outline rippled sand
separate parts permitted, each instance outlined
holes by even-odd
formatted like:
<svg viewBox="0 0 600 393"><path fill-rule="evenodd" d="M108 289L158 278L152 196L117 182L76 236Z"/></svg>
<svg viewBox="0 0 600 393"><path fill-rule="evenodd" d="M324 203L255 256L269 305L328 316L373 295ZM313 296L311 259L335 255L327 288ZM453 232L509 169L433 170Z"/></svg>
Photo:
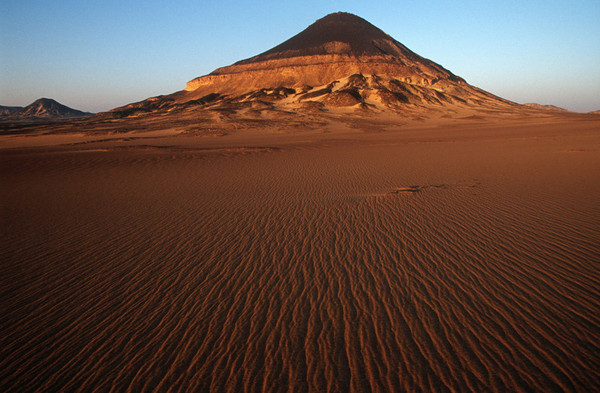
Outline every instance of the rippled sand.
<svg viewBox="0 0 600 393"><path fill-rule="evenodd" d="M334 139L279 140L269 145L222 148L86 147L91 150L6 151L0 156L1 236L0 390L5 391L387 392L507 392L592 391L600 386L600 140L598 123L500 133L483 128L464 135L451 130L380 134Z"/></svg>

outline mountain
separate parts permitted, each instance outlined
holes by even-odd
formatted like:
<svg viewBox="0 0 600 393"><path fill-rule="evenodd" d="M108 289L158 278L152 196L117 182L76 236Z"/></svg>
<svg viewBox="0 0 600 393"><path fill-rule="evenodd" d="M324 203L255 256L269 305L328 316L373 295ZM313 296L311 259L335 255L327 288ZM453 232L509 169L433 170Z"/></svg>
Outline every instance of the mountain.
<svg viewBox="0 0 600 393"><path fill-rule="evenodd" d="M560 111L549 111L542 107L521 105L501 98L469 84L463 79L442 66L417 54L372 24L353 14L339 12L323 17L292 38L258 55L215 70L209 74L190 80L184 90L168 95L153 97L97 115L93 119L98 120L131 119L128 129L159 129L168 125L170 129L196 133L227 133L234 129L261 127L267 124L279 127L318 127L333 122L341 122L351 127L368 117L373 122L396 124L427 119L463 119L470 120L530 116L558 116Z"/></svg>
<svg viewBox="0 0 600 393"><path fill-rule="evenodd" d="M275 89L283 87L293 89L299 100L313 99L320 96L316 92L330 94L340 91L348 98L341 103L363 103L371 95L371 101L381 101L382 106L392 107L396 105L413 104L473 103L508 104L508 102L469 85L462 79L440 65L418 55L367 21L355 15L341 12L325 16L300 33L281 44L259 55L216 70L211 73L188 82L185 91L177 100L181 101L190 98L198 98L210 93L234 95L247 93L261 89Z"/></svg>
<svg viewBox="0 0 600 393"><path fill-rule="evenodd" d="M0 120L5 121L50 121L85 118L91 116L92 114L67 107L52 99L46 98L41 98L26 107L0 107L1 113ZM7 110L3 108L11 108Z"/></svg>
<svg viewBox="0 0 600 393"><path fill-rule="evenodd" d="M339 12L323 17L292 38L258 55L215 70L209 74L189 81L184 90L170 95L155 97L115 109L101 116L120 118L171 114L182 116L193 110L196 117L199 111L220 111L218 118L222 120L224 112L231 118L277 110L287 113L317 113L327 111L331 114L358 110L364 112L399 114L405 117L421 116L426 112L437 112L437 117L447 113L447 108L469 108L504 111L521 106L470 85L462 78L434 62L418 55L372 24L353 14Z"/></svg>

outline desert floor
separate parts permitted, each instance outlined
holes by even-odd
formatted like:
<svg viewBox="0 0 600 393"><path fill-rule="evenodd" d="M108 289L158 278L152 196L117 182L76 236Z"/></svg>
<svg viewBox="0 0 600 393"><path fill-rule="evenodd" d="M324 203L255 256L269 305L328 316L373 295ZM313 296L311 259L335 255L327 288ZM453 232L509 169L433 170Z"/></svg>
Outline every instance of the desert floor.
<svg viewBox="0 0 600 393"><path fill-rule="evenodd" d="M380 130L301 131L243 130L224 136L177 136L165 134L0 136L0 300L0 391L14 391L379 392L588 392L600 387L600 121L580 121L493 123L474 122Z"/></svg>

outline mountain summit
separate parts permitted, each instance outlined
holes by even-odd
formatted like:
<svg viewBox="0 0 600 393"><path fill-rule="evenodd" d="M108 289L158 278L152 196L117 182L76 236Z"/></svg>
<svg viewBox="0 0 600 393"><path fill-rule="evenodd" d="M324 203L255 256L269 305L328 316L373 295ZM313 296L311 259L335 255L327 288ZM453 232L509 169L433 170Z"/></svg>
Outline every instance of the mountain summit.
<svg viewBox="0 0 600 393"><path fill-rule="evenodd" d="M300 33L279 45L263 53L249 59L241 61L235 64L248 64L267 60L306 56L338 54L353 56L371 56L392 55L410 58L414 60L422 60L422 58L364 19L350 13L338 12L321 18Z"/></svg>

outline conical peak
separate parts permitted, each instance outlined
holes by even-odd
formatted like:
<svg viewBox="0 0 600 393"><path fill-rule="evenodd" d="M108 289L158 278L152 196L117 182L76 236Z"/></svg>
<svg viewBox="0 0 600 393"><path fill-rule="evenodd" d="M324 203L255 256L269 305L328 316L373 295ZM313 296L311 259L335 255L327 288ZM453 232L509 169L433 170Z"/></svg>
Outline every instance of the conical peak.
<svg viewBox="0 0 600 393"><path fill-rule="evenodd" d="M341 12L326 15L295 36L275 47L255 57L241 61L235 64L245 64L274 59L279 59L303 56L338 54L343 54L353 56L372 56L403 53L405 55L413 55L410 51L381 30L367 21L353 14ZM390 51L391 46L395 47Z"/></svg>
<svg viewBox="0 0 600 393"><path fill-rule="evenodd" d="M365 33L379 37L388 37L385 33L364 19L354 14L343 12L338 12L336 13L329 14L319 19L306 29L307 30L311 29L325 31L331 34L340 33L348 33L355 36L357 32Z"/></svg>
<svg viewBox="0 0 600 393"><path fill-rule="evenodd" d="M45 104L58 103L54 100L49 98L40 98L38 99L31 104Z"/></svg>
<svg viewBox="0 0 600 393"><path fill-rule="evenodd" d="M439 86L444 83L459 83L464 81L439 65L416 54L370 23L355 15L347 13L334 13L326 16L318 20L303 31L279 45L261 54L215 70L210 74L188 82L185 91L194 91L199 99L201 94L217 92L231 94L241 94L261 88L317 86L325 85L339 79L355 74L387 76L421 86L428 86L435 83Z"/></svg>
<svg viewBox="0 0 600 393"><path fill-rule="evenodd" d="M317 45L332 41L343 42L352 46L355 51L365 50L364 46L373 40L382 39L391 39L388 35L381 30L364 19L350 13L338 12L326 16L318 20L301 33L296 36L306 40L311 39L312 43Z"/></svg>
<svg viewBox="0 0 600 393"><path fill-rule="evenodd" d="M35 101L31 104L24 108L24 110L29 111L39 112L50 111L61 111L69 108L63 105L52 99L48 98L40 98Z"/></svg>

